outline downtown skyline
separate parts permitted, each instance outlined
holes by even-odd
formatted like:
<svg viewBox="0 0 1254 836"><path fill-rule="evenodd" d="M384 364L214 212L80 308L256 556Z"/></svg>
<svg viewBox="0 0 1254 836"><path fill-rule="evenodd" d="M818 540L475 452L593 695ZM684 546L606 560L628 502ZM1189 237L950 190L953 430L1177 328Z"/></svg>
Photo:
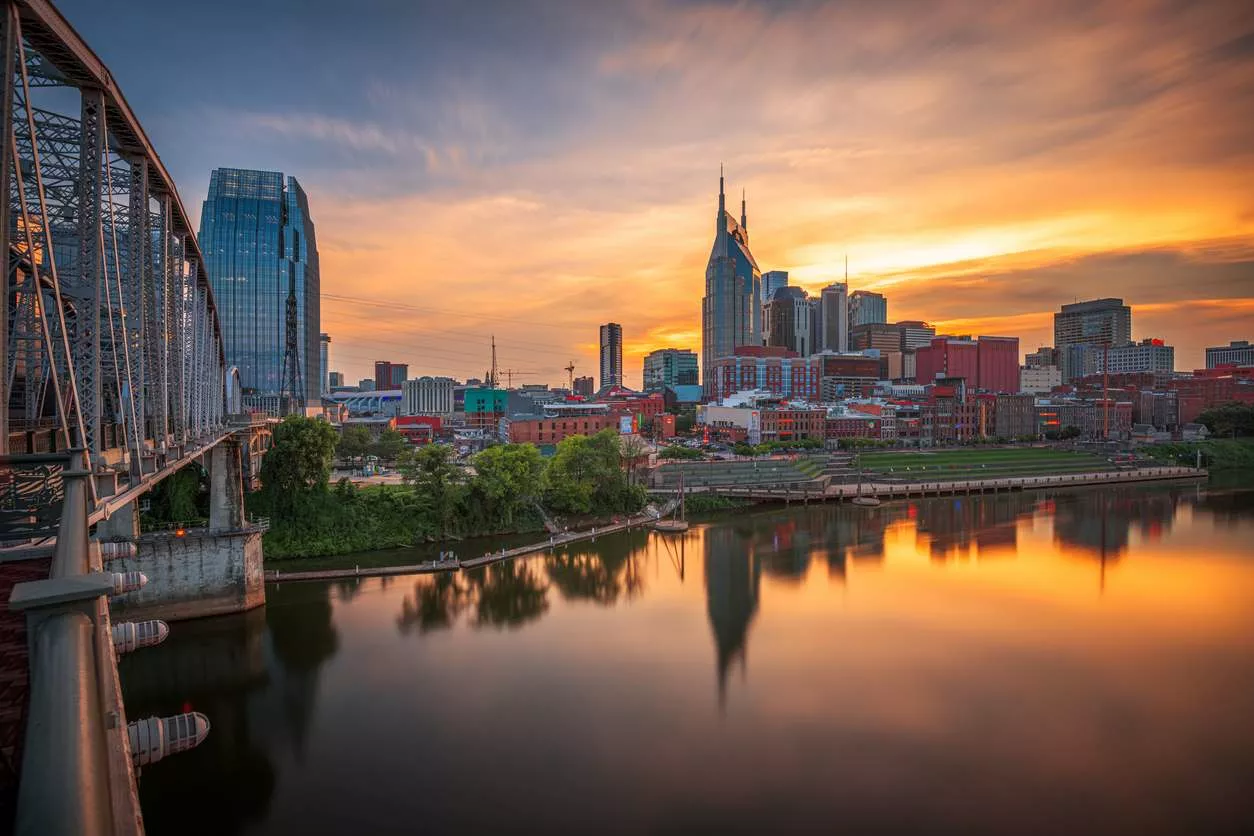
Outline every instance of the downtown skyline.
<svg viewBox="0 0 1254 836"><path fill-rule="evenodd" d="M719 161L748 193L755 253L764 271L779 269L811 293L842 276L848 252L851 289L888 294L894 319L927 319L942 332L1018 335L1023 352L1051 343L1053 311L1080 298L1122 297L1132 306L1137 337L1158 336L1176 346L1178 369L1201 367L1203 347L1246 337L1254 306L1254 128L1240 115L1252 85L1254 15L1237 2L1178 9L1162 4L1004 5L997 11L929 6L910 16L864 4L630 4L593 10L562 3L519 4L494 11L420 7L354 17L342 27L308 26L302 50L241 29L229 2L206 25L206 36L235 38L216 62L182 64L157 78L127 57L130 40L174 37L190 13L137 1L125 17L73 0L60 7L115 72L195 213L215 166L274 168L301 179L318 223L324 294L322 328L335 338L334 368L355 381L383 357L411 362L418 373L480 376L495 332L503 364L537 372L521 382L561 383L570 357L582 376L597 366L596 324L622 322L626 384L638 387L642 355L658 347L700 347L700 301ZM315 3L279 7L280 20L323 19L329 8Z"/></svg>

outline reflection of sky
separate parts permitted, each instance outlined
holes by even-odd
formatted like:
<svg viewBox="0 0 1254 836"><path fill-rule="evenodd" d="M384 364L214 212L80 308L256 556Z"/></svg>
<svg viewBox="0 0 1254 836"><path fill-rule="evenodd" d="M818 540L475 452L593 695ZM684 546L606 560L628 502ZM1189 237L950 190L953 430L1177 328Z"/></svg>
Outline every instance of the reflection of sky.
<svg viewBox="0 0 1254 836"><path fill-rule="evenodd" d="M964 557L937 562L925 521L949 533L949 499L871 509L819 507L741 515L711 527L698 525L682 540L687 579L682 583L659 534L643 540L628 559L644 582L641 594L610 606L548 592L548 611L517 629L473 628L465 617L448 630L405 634L395 624L403 599L428 577L363 582L354 596L335 589L331 597L338 650L322 667L303 760L281 766L269 815L274 831L410 832L417 819L429 830L510 827L519 821L561 832L721 829L779 832L811 822L838 823L849 831L1213 832L1251 804L1246 791L1254 760L1254 723L1247 708L1254 689L1254 637L1247 628L1254 603L1254 517L1222 522L1183 503L1150 499L1139 507L1124 490L1110 524L1136 527L1099 587L1099 566L1084 542L1061 540L1051 507L1028 494L996 499L1005 506L969 512L997 534L987 557L981 529L972 530ZM858 540L872 519L882 519L882 561L841 561L842 582L813 548L840 549L832 530ZM773 576L764 567L779 556L782 530L813 555L800 575ZM743 642L743 656L729 666L721 709L715 675L719 632ZM1152 539L1140 534L1148 515L1163 515ZM1005 527L1014 531L1014 556L1006 555ZM542 576L544 559L526 562Z"/></svg>

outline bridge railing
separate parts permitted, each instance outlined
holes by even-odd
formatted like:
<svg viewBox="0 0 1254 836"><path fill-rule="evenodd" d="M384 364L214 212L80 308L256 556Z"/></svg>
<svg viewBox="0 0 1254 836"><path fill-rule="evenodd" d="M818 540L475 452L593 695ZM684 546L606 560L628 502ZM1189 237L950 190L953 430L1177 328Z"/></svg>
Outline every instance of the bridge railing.
<svg viewBox="0 0 1254 836"><path fill-rule="evenodd" d="M30 689L15 831L20 836L54 834L138 834L143 831L130 761L130 750L113 649L107 595L120 591L118 578L101 570L99 555L90 549L88 515L90 471L86 468L84 451L78 450L41 464L60 482L55 546L48 579L15 585L9 603L12 610L26 611L29 642Z"/></svg>
<svg viewBox="0 0 1254 836"><path fill-rule="evenodd" d="M55 535L61 520L64 489L62 474L70 462L70 453L57 453L8 456L0 457L0 543L36 539Z"/></svg>

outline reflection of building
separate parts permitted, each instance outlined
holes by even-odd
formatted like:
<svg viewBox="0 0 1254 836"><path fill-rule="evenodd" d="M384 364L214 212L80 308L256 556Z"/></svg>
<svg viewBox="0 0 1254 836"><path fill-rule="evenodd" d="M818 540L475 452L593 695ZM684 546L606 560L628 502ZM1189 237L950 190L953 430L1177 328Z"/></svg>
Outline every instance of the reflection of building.
<svg viewBox="0 0 1254 836"><path fill-rule="evenodd" d="M737 658L744 666L748 629L757 611L759 592L759 566L749 553L749 539L745 532L728 525L708 527L704 533L704 567L708 614L715 638L719 699L721 705L725 697L727 672Z"/></svg>

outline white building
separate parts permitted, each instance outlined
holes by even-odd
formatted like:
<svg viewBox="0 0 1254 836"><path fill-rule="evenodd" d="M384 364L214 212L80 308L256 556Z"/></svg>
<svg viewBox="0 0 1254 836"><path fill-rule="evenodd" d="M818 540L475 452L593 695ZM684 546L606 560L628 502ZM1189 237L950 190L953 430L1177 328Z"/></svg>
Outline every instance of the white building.
<svg viewBox="0 0 1254 836"><path fill-rule="evenodd" d="M1238 366L1247 366L1254 365L1254 346L1247 340L1233 341L1227 346L1205 348L1206 365L1208 369L1227 364L1234 364Z"/></svg>
<svg viewBox="0 0 1254 836"><path fill-rule="evenodd" d="M1170 372L1174 371L1174 347L1166 345L1159 339L1144 339L1139 342L1116 346L1104 350L1099 350L1098 371L1108 371L1109 373Z"/></svg>
<svg viewBox="0 0 1254 836"><path fill-rule="evenodd" d="M1020 381L1019 392L1027 394L1046 394L1062 384L1062 370L1055 366L1025 366L1020 368Z"/></svg>
<svg viewBox="0 0 1254 836"><path fill-rule="evenodd" d="M454 411L454 380L448 377L423 376L418 378L405 381L403 385L403 415L424 415L444 417L451 416Z"/></svg>

